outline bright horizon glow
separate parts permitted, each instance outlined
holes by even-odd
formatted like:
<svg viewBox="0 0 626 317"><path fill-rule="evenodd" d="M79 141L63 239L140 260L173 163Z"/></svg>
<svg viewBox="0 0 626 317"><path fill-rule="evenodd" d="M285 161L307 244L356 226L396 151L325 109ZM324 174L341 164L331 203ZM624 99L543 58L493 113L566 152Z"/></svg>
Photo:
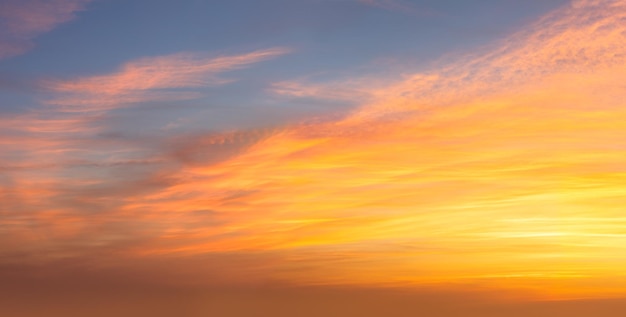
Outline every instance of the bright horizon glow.
<svg viewBox="0 0 626 317"><path fill-rule="evenodd" d="M622 298L626 295L626 134L626 0L577 0L551 11L516 32L490 44L431 63L430 70L344 73L325 80L306 75L247 84L243 79L256 69L294 58L307 48L275 45L235 53L189 52L137 57L104 72L38 80L37 107L0 116L0 170L0 247L5 265L40 266L75 261L88 271L142 272L184 285L250 285L276 281L291 285L377 288L501 290L514 297L539 299ZM236 119L212 109L191 112L205 104L235 104L241 100L236 90L263 87L251 100L258 102ZM276 103L349 105L343 108L277 118L282 112L264 113ZM354 1L362 5L415 19L419 10L408 1ZM66 22L80 1L73 1L72 9L54 21ZM162 268L172 260L181 276ZM233 89L226 98L218 94L219 89Z"/></svg>

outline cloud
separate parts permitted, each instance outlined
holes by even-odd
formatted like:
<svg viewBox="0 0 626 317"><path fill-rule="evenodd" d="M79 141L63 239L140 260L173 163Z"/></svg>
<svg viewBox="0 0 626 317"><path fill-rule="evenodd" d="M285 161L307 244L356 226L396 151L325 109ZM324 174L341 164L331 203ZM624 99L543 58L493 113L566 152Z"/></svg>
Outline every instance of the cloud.
<svg viewBox="0 0 626 317"><path fill-rule="evenodd" d="M206 54L190 53L180 53L164 56L143 58L123 65L119 71L106 75L88 77L64 81L51 81L46 84L48 89L62 96L49 101L49 104L59 106L68 111L83 111L102 110L123 107L129 104L153 101L196 99L202 96L198 91L192 89L222 85L234 81L218 77L223 73L244 68L252 64L267 60L288 53L288 48L273 48L238 55L222 56L210 56Z"/></svg>
<svg viewBox="0 0 626 317"><path fill-rule="evenodd" d="M242 152L249 147L280 131L271 129L257 129L255 130L237 130L229 133L224 131L213 134L202 133L195 135L180 135L173 138L169 141L170 154L172 158L185 164L205 164L225 160Z"/></svg>
<svg viewBox="0 0 626 317"><path fill-rule="evenodd" d="M50 108L19 114L11 114L0 118L0 145L3 150L0 156L0 202L0 212L4 219L0 224L0 240L5 241L4 250L20 250L39 254L23 261L52 261L78 256L88 249L122 240L141 240L144 236L133 229L142 220L129 218L125 213L135 196L140 197L171 186L177 181L168 176L180 162L190 164L199 159L206 163L211 158L219 159L236 153L237 149L263 136L266 132L256 131L196 139L201 145L214 145L204 153L187 154L186 148L194 144L178 144L169 151L166 139L152 149L158 136L141 140L125 137L107 136L109 117L108 111L124 105L118 102L127 98L145 101L162 96L155 90L202 87L223 84L224 80L215 77L221 72L230 71L285 53L287 49L270 49L240 55L211 57L195 54L177 54L163 57L142 59L128 64L115 74L85 78L80 80L48 82L48 87L56 98L51 103L68 104L64 96L81 99L83 109L71 112L66 109ZM185 227L197 231L206 226L214 226L220 219L210 219L195 211ZM148 240L162 234L161 228L147 229ZM8 243L8 237L14 237L23 244ZM89 238L97 231L100 238L94 241ZM184 220L179 216L173 218L178 223ZM79 242L73 241L79 236L84 236ZM232 200L242 195L231 195ZM137 207L133 214L142 208Z"/></svg>
<svg viewBox="0 0 626 317"><path fill-rule="evenodd" d="M623 5L623 2L620 0L605 0L607 1L601 0L576 0L572 1L572 6L577 8L588 7L598 6L600 5L602 6Z"/></svg>
<svg viewBox="0 0 626 317"><path fill-rule="evenodd" d="M68 22L75 18L75 13L84 9L86 4L91 0L8 0L0 2L0 59L6 58L21 54L33 47L34 45L32 41L35 37L50 31L59 25Z"/></svg>
<svg viewBox="0 0 626 317"><path fill-rule="evenodd" d="M502 288L531 289L550 297L605 296L623 293L623 280L610 278L621 275L622 262L612 265L603 260L623 251L621 246L623 217L618 216L623 204L623 145L626 118L622 97L624 86L617 83L624 73L624 25L619 23L626 12L616 2L610 6L566 7L548 16L482 54L471 54L426 73L410 74L387 85L362 87L376 98L341 120L288 126L220 162L196 160L176 173L177 184L145 196L129 209L151 210L156 219L175 210L182 214L200 207L216 211L227 225L189 234L180 227L163 236L162 244L154 244L145 254L195 255L215 252L253 250L275 250L287 256L286 269L273 273L282 278L306 284L416 285L458 282ZM323 91L298 89L298 94L324 95ZM193 147L188 147L185 155L193 157Z"/></svg>
<svg viewBox="0 0 626 317"><path fill-rule="evenodd" d="M624 240L624 170L626 118L623 80L625 52L624 0L609 3L583 2L562 8L485 51L461 56L428 72L399 74L394 80L356 81L355 90L369 93L362 106L341 119L286 125L281 129L181 135L150 146L112 142L94 144L69 138L83 129L82 112L40 127L34 118L22 118L10 124L11 133L25 139L2 138L0 142L26 157L26 162L55 161L68 156L47 156L51 153L70 153L73 159L87 157L91 163L153 159L163 163L120 168L51 169L44 171L16 171L1 174L1 228L5 250L27 252L29 263L45 263L78 258L92 250L117 250L106 265L130 272L159 260L184 259L197 264L177 264L174 269L204 269L201 260L226 254L253 254L240 268L252 279L260 277L304 285L340 285L419 288L424 285L460 285L531 292L544 298L605 297L623 294ZM202 87L224 83L217 75L284 52L271 50L223 58L176 55L131 62L113 74L50 83L51 90L62 95L52 103L82 111L114 109L131 100L153 100L164 90ZM299 96L324 96L324 90L283 83L278 88ZM225 265L211 266L208 276L237 275ZM35 137L68 127L62 139ZM201 283L200 275L185 276L180 281ZM19 126L34 126L37 131L25 132ZM22 158L6 157L5 161L16 162Z"/></svg>
<svg viewBox="0 0 626 317"><path fill-rule="evenodd" d="M353 101L357 100L361 102L365 101L369 96L367 90L363 90L361 85L352 85L352 88L347 82L333 83L325 83L317 84L300 81L281 81L272 84L269 90L272 93L277 95L298 98L307 98L321 100Z"/></svg>
<svg viewBox="0 0 626 317"><path fill-rule="evenodd" d="M414 74L406 73L405 78L386 85L368 88L380 98L379 106L369 105L363 108L362 116L386 115L390 112L408 110L417 110L426 106L451 104L458 101L486 94L495 90L506 91L516 90L519 86L538 82L552 75L566 73L576 74L595 68L611 67L619 65L626 59L622 42L626 36L620 22L624 19L624 1L609 1L605 2L581 1L546 15L527 27L499 42L466 56L456 56L455 61L444 60L433 67L433 71Z"/></svg>

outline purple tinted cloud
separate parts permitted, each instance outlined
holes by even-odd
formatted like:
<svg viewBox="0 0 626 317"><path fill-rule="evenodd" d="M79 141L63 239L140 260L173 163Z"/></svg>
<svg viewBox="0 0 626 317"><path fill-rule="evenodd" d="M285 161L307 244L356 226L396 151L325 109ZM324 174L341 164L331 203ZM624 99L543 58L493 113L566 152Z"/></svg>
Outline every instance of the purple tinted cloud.
<svg viewBox="0 0 626 317"><path fill-rule="evenodd" d="M30 49L34 46L33 39L42 34L50 31L60 24L70 21L75 18L75 13L84 9L86 4L92 0L5 0L0 3L0 59L3 59L21 54Z"/></svg>

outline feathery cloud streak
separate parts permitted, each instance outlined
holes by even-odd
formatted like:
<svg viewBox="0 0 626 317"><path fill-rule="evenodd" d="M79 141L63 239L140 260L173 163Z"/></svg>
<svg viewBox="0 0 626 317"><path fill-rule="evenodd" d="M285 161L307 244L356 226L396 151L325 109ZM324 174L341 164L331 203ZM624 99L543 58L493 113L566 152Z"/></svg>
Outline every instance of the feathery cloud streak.
<svg viewBox="0 0 626 317"><path fill-rule="evenodd" d="M229 79L220 78L219 75L226 72L244 68L250 65L289 53L287 48L273 48L239 55L223 56L207 56L203 54L181 53L165 56L145 58L125 64L118 72L107 75L88 77L74 80L49 82L47 85L50 90L62 94L62 98L54 99L49 104L58 105L69 111L87 111L123 107L128 104L153 101L194 99L203 96L197 92L190 89L222 85L234 81Z"/></svg>
<svg viewBox="0 0 626 317"><path fill-rule="evenodd" d="M341 121L291 127L258 143L239 155L218 165L188 167L182 171L179 184L126 208L152 210L156 216L175 209L187 217L193 209L208 208L229 224L191 233L182 226L164 236L162 242L181 241L177 245L141 251L149 254L194 253L246 250L281 250L287 258L284 271L277 274L308 283L416 284L458 282L536 289L548 294L623 294L624 284L621 274L624 218L619 217L624 183L622 166L626 128L622 100L623 87L614 84L623 75L624 45L624 1L575 4L537 22L532 29L515 35L491 53L461 61L428 74L418 74L374 92L380 99ZM313 263L314 270L287 270L304 262Z"/></svg>
<svg viewBox="0 0 626 317"><path fill-rule="evenodd" d="M42 0L8 0L0 2L0 59L2 59L21 54L33 47L32 40L36 37L53 29L60 24L70 21L75 18L75 12L83 10L91 0L54 0L50 1Z"/></svg>
<svg viewBox="0 0 626 317"><path fill-rule="evenodd" d="M238 69L287 52L287 49L270 49L241 55L210 57L188 54L182 54L141 60L127 65L122 71L113 75L87 78L74 81L49 82L51 90L58 96L51 104L77 105L64 99L69 95L81 108L47 108L27 113L0 118L0 144L3 150L0 156L0 201L0 213L3 219L0 223L0 255L10 258L14 251L22 255L11 260L29 262L34 258L50 260L85 255L86 247L97 250L99 245L108 246L87 238L83 242L74 242L65 239L77 235L91 235L88 231L95 230L106 236L114 236L109 241L114 242L126 237L131 240L137 239L129 228L123 229L127 222L113 216L128 197L168 185L170 180L153 167L166 168L170 165L162 160L168 153L155 153L144 140L121 139L104 135L108 130L108 111L129 105L123 101L132 96L134 100L151 101L155 90L173 88L193 88L222 84L226 81L217 78L218 73Z"/></svg>

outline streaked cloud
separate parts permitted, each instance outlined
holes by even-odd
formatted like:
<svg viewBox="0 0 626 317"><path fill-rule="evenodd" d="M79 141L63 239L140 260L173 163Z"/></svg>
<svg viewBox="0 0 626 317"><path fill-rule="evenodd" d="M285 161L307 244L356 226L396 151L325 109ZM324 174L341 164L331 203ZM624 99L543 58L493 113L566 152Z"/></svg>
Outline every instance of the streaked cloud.
<svg viewBox="0 0 626 317"><path fill-rule="evenodd" d="M623 48L621 42L624 38L621 22L624 18L624 1L579 1L552 13L549 13L527 27L503 40L475 53L464 56L456 56L456 62L443 61L434 67L434 71L414 74L407 73L402 80L388 80L390 84L369 88L371 92L378 95L382 101L375 105L368 105L355 117L385 115L396 111L419 110L426 106L451 104L460 100L477 97L495 90L512 91L520 86L538 82L552 75L567 73L575 74L596 67L605 67L618 65L626 59L620 52Z"/></svg>
<svg viewBox="0 0 626 317"><path fill-rule="evenodd" d="M351 84L345 82L317 84L304 81L285 81L273 83L268 91L281 96L299 98L309 98L321 100L356 101L363 102L370 98L368 90L363 89L363 85L355 84Z"/></svg>
<svg viewBox="0 0 626 317"><path fill-rule="evenodd" d="M623 293L623 279L606 280L620 275L622 246L622 218L617 217L624 203L621 161L625 154L621 144L626 128L620 87L613 85L623 74L624 31L619 21L624 13L619 6L592 5L564 8L480 56L461 56L458 61L428 73L416 74L378 88L366 86L378 98L342 120L289 126L261 140L226 160L205 165L198 160L178 171L175 185L138 199L124 209L145 211L146 221L173 224L192 215L192 210L209 209L223 225L189 231L182 221L155 240L153 246L136 251L143 256L188 255L249 250L271 250L284 254L283 269L270 273L281 278L309 284L416 285L439 283L469 283L504 288L533 289L547 296L604 296ZM326 92L299 88L297 95L323 96ZM601 260L606 258L615 259L612 265Z"/></svg>
<svg viewBox="0 0 626 317"><path fill-rule="evenodd" d="M281 281L299 285L339 285L418 288L425 285L465 285L533 292L542 298L599 297L624 294L624 207L626 116L622 83L626 52L625 1L579 1L539 20L520 32L480 53L457 56L455 61L442 63L429 72L397 74L390 80L353 80L344 88L337 82L309 86L299 81L280 81L269 88L276 94L293 97L357 99L363 105L340 119L287 124L279 128L172 135L141 144L93 137L87 118L91 111L117 109L131 103L196 97L196 89L228 83L220 74L287 53L286 49L271 49L239 55L218 57L182 54L131 61L112 74L48 83L55 97L50 103L64 110L45 115L44 125L36 115L3 120L9 135L23 136L19 142L9 136L0 140L16 157L3 157L5 164L79 161L70 168L56 163L45 169L24 169L2 174L0 235L4 251L26 253L21 262L32 264L83 260L87 269L117 269L140 273L143 263L167 263L172 259L183 259L176 267L190 269L195 274L176 276L177 283L207 283L223 274L233 283ZM155 277L173 270L159 267L150 273ZM95 261L111 250L116 251L105 261ZM202 263L229 263L209 267Z"/></svg>
<svg viewBox="0 0 626 317"><path fill-rule="evenodd" d="M92 0L7 0L0 2L0 59L9 57L21 54L34 46L33 39L40 35L50 31L60 24L67 22L75 18L75 13L84 9L86 4Z"/></svg>
<svg viewBox="0 0 626 317"><path fill-rule="evenodd" d="M52 100L48 103L59 106L68 111L81 111L102 110L123 107L129 104L144 102L193 99L201 97L202 93L192 89L223 85L234 80L218 77L223 73L243 68L256 63L289 53L290 49L282 48L274 48L237 55L212 56L207 54L181 53L165 56L144 58L124 64L120 70L112 74L88 77L64 81L50 81L45 85L52 91L62 96Z"/></svg>

